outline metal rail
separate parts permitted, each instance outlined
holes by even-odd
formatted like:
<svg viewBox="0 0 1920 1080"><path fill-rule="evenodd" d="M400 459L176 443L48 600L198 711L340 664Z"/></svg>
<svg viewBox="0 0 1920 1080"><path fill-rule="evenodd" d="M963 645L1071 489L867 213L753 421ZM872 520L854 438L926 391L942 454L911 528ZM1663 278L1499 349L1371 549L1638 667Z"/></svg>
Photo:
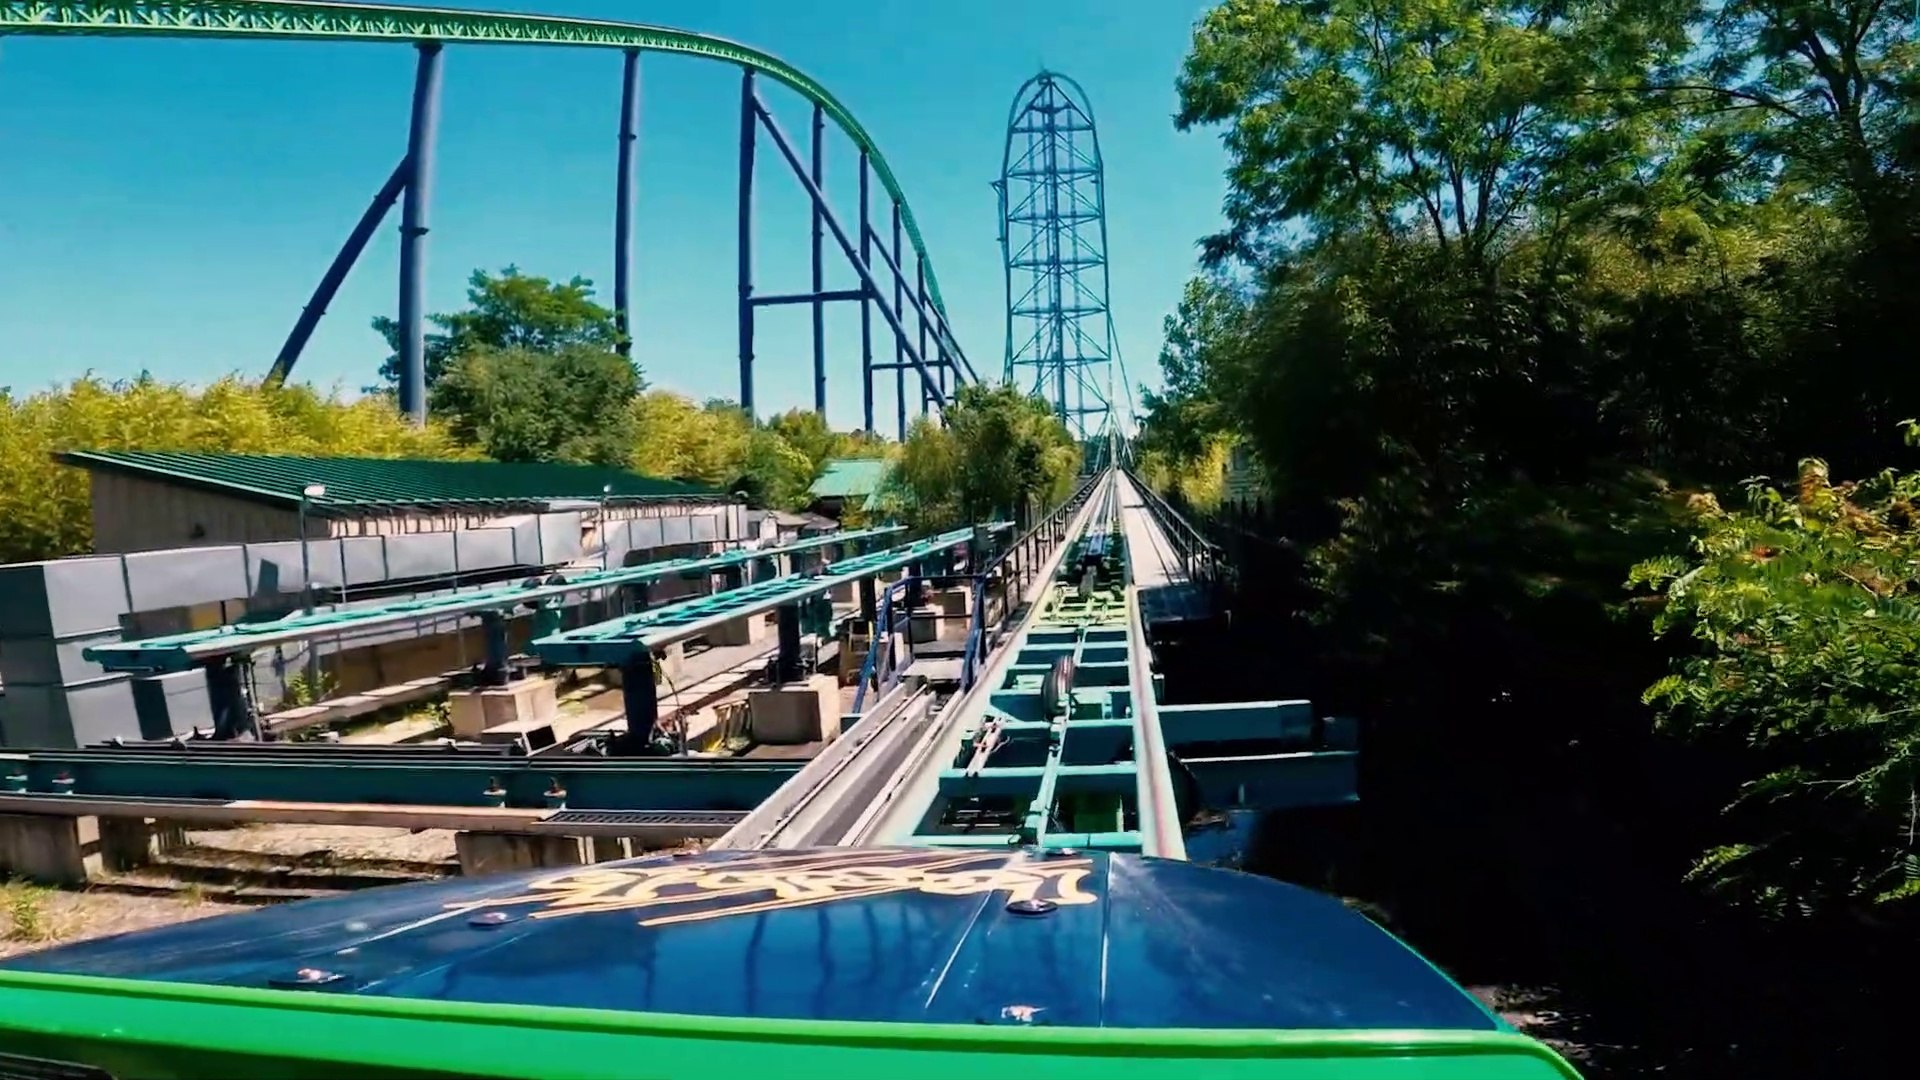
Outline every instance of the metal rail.
<svg viewBox="0 0 1920 1080"><path fill-rule="evenodd" d="M111 36L458 43L578 47L674 53L709 58L763 73L791 88L822 110L855 144L900 210L901 225L925 270L927 293L942 316L935 332L944 334L948 320L936 275L917 221L898 179L872 135L823 84L770 53L723 38L680 29L625 22L380 4L303 2L241 2L237 0L0 0L0 36Z"/></svg>
<svg viewBox="0 0 1920 1080"><path fill-rule="evenodd" d="M838 586L857 583L876 574L925 562L970 542L975 534L972 528L956 530L911 544L844 560L817 574L792 574L710 596L691 599L537 639L529 646L544 662L560 665L617 665L630 661L634 654L700 634L733 620L797 604L825 595ZM1007 523L997 523L989 527L990 532L1008 529Z"/></svg>
<svg viewBox="0 0 1920 1080"><path fill-rule="evenodd" d="M360 611L301 612L278 619L90 647L82 655L111 671L182 671L224 657L251 652L281 644L464 615L503 612L523 605L538 606L581 592L624 586L642 585L675 575L717 571L778 557L799 554L837 544L860 544L903 531L899 526L883 526L849 533L824 535L777 548L735 551L713 556L666 560L618 570L589 571L555 582L550 578L517 585L388 604Z"/></svg>
<svg viewBox="0 0 1920 1080"><path fill-rule="evenodd" d="M1016 666L1034 626L1043 621L1062 570L1080 537L1101 511L1100 500L1086 499L1065 526L1058 545L1048 556L1028 593L1021 598L1027 605L1027 615L1008 633L1006 642L980 665L971 688L949 701L936 719L922 726L909 746L902 748L897 764L887 769L876 793L858 799L862 812L835 842L847 845L927 842L920 829L940 798L941 775L963 745L977 733L982 715ZM1093 487L1098 491L1104 482L1104 476Z"/></svg>

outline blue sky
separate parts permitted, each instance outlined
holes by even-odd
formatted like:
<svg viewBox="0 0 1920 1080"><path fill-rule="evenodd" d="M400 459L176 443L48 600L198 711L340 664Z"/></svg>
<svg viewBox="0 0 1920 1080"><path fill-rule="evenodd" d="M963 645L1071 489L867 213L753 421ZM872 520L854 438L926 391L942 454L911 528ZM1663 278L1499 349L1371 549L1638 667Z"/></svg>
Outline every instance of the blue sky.
<svg viewBox="0 0 1920 1080"><path fill-rule="evenodd" d="M228 371L263 373L326 264L404 148L413 50L386 45L17 38L0 46L0 382L23 392L84 373L205 381ZM717 33L770 50L829 85L875 135L919 216L961 342L983 374L1002 367L1004 300L993 191L1007 110L1016 87L1043 65L1076 77L1092 98L1107 166L1113 311L1132 380L1153 383L1162 322L1194 268L1195 239L1216 227L1225 159L1215 132L1176 133L1174 80L1202 0L987 0L958 6L905 0L524 0L495 7L650 22ZM428 310L458 308L470 270L515 263L530 274L588 276L610 301L612 194L620 57L608 51L468 46L448 51L427 268ZM708 60L648 54L644 60L636 246L636 352L651 383L703 397L737 394L734 234L738 70ZM296 378L352 390L368 382L385 351L368 318L394 310L397 210L343 287L296 370ZM758 287L797 292L807 285L806 197L763 139L757 201ZM806 309L762 312L757 393L762 412L811 403ZM857 308L829 313L829 417L840 427L860 422ZM828 190L848 222L855 207L855 154L838 134L829 139ZM764 91L789 134L804 139L809 109L798 96L776 85ZM855 281L829 246L830 285Z"/></svg>

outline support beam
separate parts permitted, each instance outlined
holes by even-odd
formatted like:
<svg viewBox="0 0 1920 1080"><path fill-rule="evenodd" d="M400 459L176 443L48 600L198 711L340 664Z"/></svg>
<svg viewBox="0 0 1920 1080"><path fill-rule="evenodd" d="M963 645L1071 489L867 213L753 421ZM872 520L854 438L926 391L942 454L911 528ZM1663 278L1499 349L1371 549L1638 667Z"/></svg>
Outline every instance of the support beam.
<svg viewBox="0 0 1920 1080"><path fill-rule="evenodd" d="M268 383L284 382L350 271L380 225L407 186L409 161L403 158L376 194L351 232L320 281L277 355L266 377Z"/></svg>
<svg viewBox="0 0 1920 1080"><path fill-rule="evenodd" d="M752 302L752 224L754 163L756 144L756 110L755 75L752 68L743 70L739 140L738 231L738 312L740 405L751 421L755 415L753 376L754 344L754 308Z"/></svg>
<svg viewBox="0 0 1920 1080"><path fill-rule="evenodd" d="M399 407L417 426L427 419L423 294L429 205L438 119L442 66L442 47L436 40L417 44L418 56L411 114L407 156L408 174L402 206L398 309L400 374Z"/></svg>
<svg viewBox="0 0 1920 1080"><path fill-rule="evenodd" d="M624 51L621 101L617 149L614 267L614 316L619 337L618 350L623 356L631 356L631 263L633 251L633 214L636 192L634 157L636 148L640 100L639 93L640 53L635 48Z"/></svg>
<svg viewBox="0 0 1920 1080"><path fill-rule="evenodd" d="M811 215L811 289L815 296L811 309L811 319L814 385L814 406L816 413L824 419L826 408L826 389L824 305L819 296L825 289L823 257L823 208L820 202L814 201ZM814 188L824 193L824 164L825 116L823 106L815 102L812 115L810 177Z"/></svg>
<svg viewBox="0 0 1920 1080"><path fill-rule="evenodd" d="M897 420L897 438L904 442L907 431L907 414L905 392L904 354L905 350L904 334L895 331L895 369ZM893 304L896 310L900 310L903 302L904 286L903 276L898 269L902 256L902 213L899 205L896 201L892 206L892 264L895 268L894 275Z"/></svg>
<svg viewBox="0 0 1920 1080"><path fill-rule="evenodd" d="M863 395L863 430L875 434L872 333L872 314L869 291L863 287L861 291L861 347ZM871 168L868 155L864 150L860 153L858 192L860 208L859 223L861 240L860 257L862 264L871 270L870 176Z"/></svg>
<svg viewBox="0 0 1920 1080"><path fill-rule="evenodd" d="M928 325L923 304L916 304L916 310L919 336L918 349L920 357L924 360L927 353L927 337ZM916 254L916 294L923 302L926 295L924 260ZM921 389L920 414L925 417L928 413L929 399L929 389L924 380ZM944 394L940 403L944 406Z"/></svg>
<svg viewBox="0 0 1920 1080"><path fill-rule="evenodd" d="M620 666L623 703L627 724L625 738L614 740L612 748L617 756L639 756L646 753L652 744L658 721L658 696L655 681L653 655L649 648L641 646L635 649L629 659Z"/></svg>
<svg viewBox="0 0 1920 1080"><path fill-rule="evenodd" d="M795 603L780 606L777 611L778 648L776 662L775 681L779 686L799 681L803 674L801 652L801 604Z"/></svg>
<svg viewBox="0 0 1920 1080"><path fill-rule="evenodd" d="M799 182L823 217L826 225L840 247L844 256L854 267L864 286L877 292L877 283L868 268L859 261L857 248L840 223L820 188L813 184L792 143L771 113L759 101L749 96L749 106L757 115ZM923 390L928 393L939 394L933 387L933 375L925 360L925 349L916 350L908 349L908 358L914 362L922 377ZM883 318L898 336L905 338L906 330L901 314L883 304L875 303ZM938 395L938 404L945 405L944 395Z"/></svg>

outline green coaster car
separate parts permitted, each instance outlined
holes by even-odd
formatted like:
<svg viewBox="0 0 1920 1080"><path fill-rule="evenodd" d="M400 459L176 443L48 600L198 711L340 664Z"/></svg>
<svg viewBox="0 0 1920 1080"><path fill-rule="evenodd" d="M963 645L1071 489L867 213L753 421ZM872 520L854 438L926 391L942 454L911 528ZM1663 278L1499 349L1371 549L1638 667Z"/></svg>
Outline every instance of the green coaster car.
<svg viewBox="0 0 1920 1080"><path fill-rule="evenodd" d="M1271 880L1179 862L1105 853L878 848L662 856L554 871L402 886L210 919L48 950L0 965L0 1080L114 1080L482 1077L599 1080L932 1080L975 1077L996 1080L1402 1080L1578 1080L1555 1052L1513 1030L1405 945L1332 898Z"/></svg>

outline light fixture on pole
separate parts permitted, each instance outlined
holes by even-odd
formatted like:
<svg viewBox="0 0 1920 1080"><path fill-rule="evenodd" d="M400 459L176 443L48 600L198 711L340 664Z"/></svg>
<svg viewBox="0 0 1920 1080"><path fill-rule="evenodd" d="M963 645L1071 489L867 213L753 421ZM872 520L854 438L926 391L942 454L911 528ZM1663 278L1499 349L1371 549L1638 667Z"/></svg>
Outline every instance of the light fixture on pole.
<svg viewBox="0 0 1920 1080"><path fill-rule="evenodd" d="M310 554L307 521L310 504L325 497L327 490L323 484L312 483L304 486L301 490L297 513L297 528L300 538L302 561L303 608L308 617L314 613L314 591L311 580ZM307 646L308 657L308 693L318 694L318 673L317 650L310 639Z"/></svg>
<svg viewBox="0 0 1920 1080"><path fill-rule="evenodd" d="M609 483L602 486L599 513L599 528L602 547L602 567L603 571L609 570L611 538L610 525L608 519L607 504L613 486Z"/></svg>

